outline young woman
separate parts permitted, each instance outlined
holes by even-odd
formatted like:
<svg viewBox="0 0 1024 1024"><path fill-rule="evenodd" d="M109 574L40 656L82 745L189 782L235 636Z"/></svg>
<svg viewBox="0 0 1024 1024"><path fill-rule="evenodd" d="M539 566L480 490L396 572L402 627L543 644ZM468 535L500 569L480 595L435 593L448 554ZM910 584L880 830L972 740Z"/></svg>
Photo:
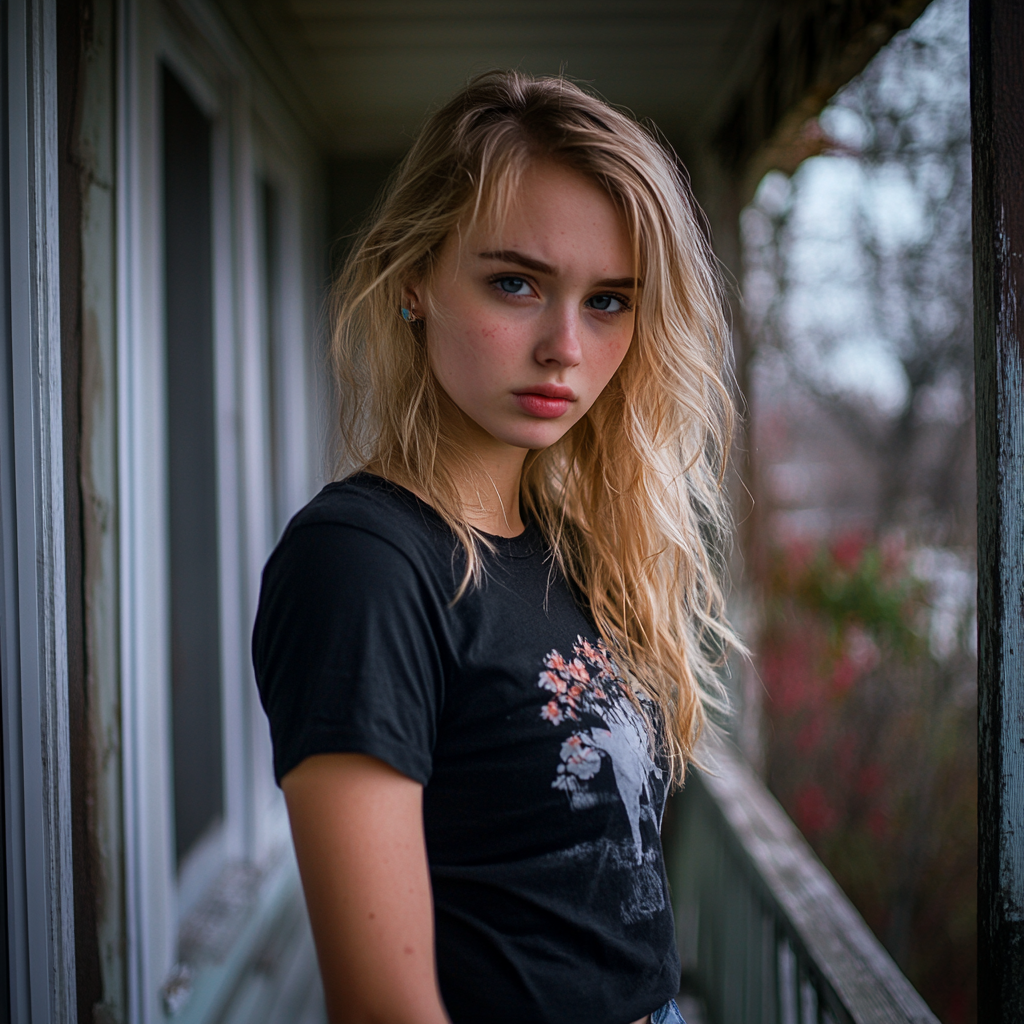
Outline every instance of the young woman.
<svg viewBox="0 0 1024 1024"><path fill-rule="evenodd" d="M339 282L335 344L345 456L356 470L325 489L293 519L266 568L254 640L257 679L272 728L276 773L284 791L332 1021L390 1024L619 1024L682 1020L674 1003L680 972L659 834L666 793L691 757L708 705L721 699L710 660L732 643L715 568L725 521L721 482L730 424L725 325L715 267L673 157L644 127L562 79L493 72L479 77L430 119L391 183Z"/></svg>

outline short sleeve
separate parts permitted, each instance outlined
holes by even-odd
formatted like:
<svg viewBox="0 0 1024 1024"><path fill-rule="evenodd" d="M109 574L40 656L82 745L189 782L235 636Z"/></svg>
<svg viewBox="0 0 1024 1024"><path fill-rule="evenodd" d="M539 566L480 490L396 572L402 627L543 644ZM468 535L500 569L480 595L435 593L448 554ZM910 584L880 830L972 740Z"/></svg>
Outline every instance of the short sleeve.
<svg viewBox="0 0 1024 1024"><path fill-rule="evenodd" d="M253 640L253 659L260 695L270 723L277 782L305 758L320 753L351 752L373 755L423 785L430 778L437 721L443 697L443 663L438 644L438 603L409 559L391 543L366 530L337 523L317 523L291 528L273 555L264 572Z"/></svg>

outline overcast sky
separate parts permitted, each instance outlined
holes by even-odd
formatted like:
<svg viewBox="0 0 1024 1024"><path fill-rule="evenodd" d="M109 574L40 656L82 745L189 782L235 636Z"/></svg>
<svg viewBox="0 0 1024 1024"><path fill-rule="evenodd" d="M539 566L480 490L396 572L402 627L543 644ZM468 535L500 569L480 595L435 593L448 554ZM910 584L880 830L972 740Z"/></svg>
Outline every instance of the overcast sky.
<svg viewBox="0 0 1024 1024"><path fill-rule="evenodd" d="M907 384L897 353L900 340L896 317L872 314L872 298L858 239L857 223L866 224L877 245L896 252L921 240L928 228L924 218L923 189L949 188L939 161L924 178L918 163L916 183L901 165L890 162L874 163L849 154L808 158L790 179L775 171L765 179L744 221L750 270L744 287L748 306L755 323L775 294L777 279L759 266L758 250L766 243L770 228L758 209L770 214L788 207L789 214L784 255L789 283L780 321L793 349L823 382L867 396L884 412L896 412L906 400ZM916 23L875 58L889 109L914 122L913 131L924 147L932 140L938 147L952 130L963 134L968 108L967 0L935 0ZM855 153L877 138L857 111L856 79L822 112L821 123L827 134ZM911 44L916 41L928 43L927 60Z"/></svg>

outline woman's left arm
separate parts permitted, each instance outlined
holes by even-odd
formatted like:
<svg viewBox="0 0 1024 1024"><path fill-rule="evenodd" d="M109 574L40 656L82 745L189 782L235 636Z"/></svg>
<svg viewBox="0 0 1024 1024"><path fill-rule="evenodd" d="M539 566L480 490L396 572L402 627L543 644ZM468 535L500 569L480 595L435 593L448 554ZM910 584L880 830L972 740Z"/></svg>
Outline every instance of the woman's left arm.
<svg viewBox="0 0 1024 1024"><path fill-rule="evenodd" d="M435 967L433 906L422 819L422 786L376 758L349 752L308 757L282 779L300 870L323 979L331 1024L450 1024L438 990Z"/></svg>

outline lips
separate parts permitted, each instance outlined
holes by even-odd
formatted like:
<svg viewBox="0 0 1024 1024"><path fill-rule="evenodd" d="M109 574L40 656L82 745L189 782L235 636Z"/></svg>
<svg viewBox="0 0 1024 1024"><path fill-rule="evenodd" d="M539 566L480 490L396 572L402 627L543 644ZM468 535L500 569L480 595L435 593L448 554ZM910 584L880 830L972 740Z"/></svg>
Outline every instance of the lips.
<svg viewBox="0 0 1024 1024"><path fill-rule="evenodd" d="M514 392L515 399L520 408L529 415L539 418L551 419L561 417L576 399L575 393L568 386L550 383L543 383Z"/></svg>

